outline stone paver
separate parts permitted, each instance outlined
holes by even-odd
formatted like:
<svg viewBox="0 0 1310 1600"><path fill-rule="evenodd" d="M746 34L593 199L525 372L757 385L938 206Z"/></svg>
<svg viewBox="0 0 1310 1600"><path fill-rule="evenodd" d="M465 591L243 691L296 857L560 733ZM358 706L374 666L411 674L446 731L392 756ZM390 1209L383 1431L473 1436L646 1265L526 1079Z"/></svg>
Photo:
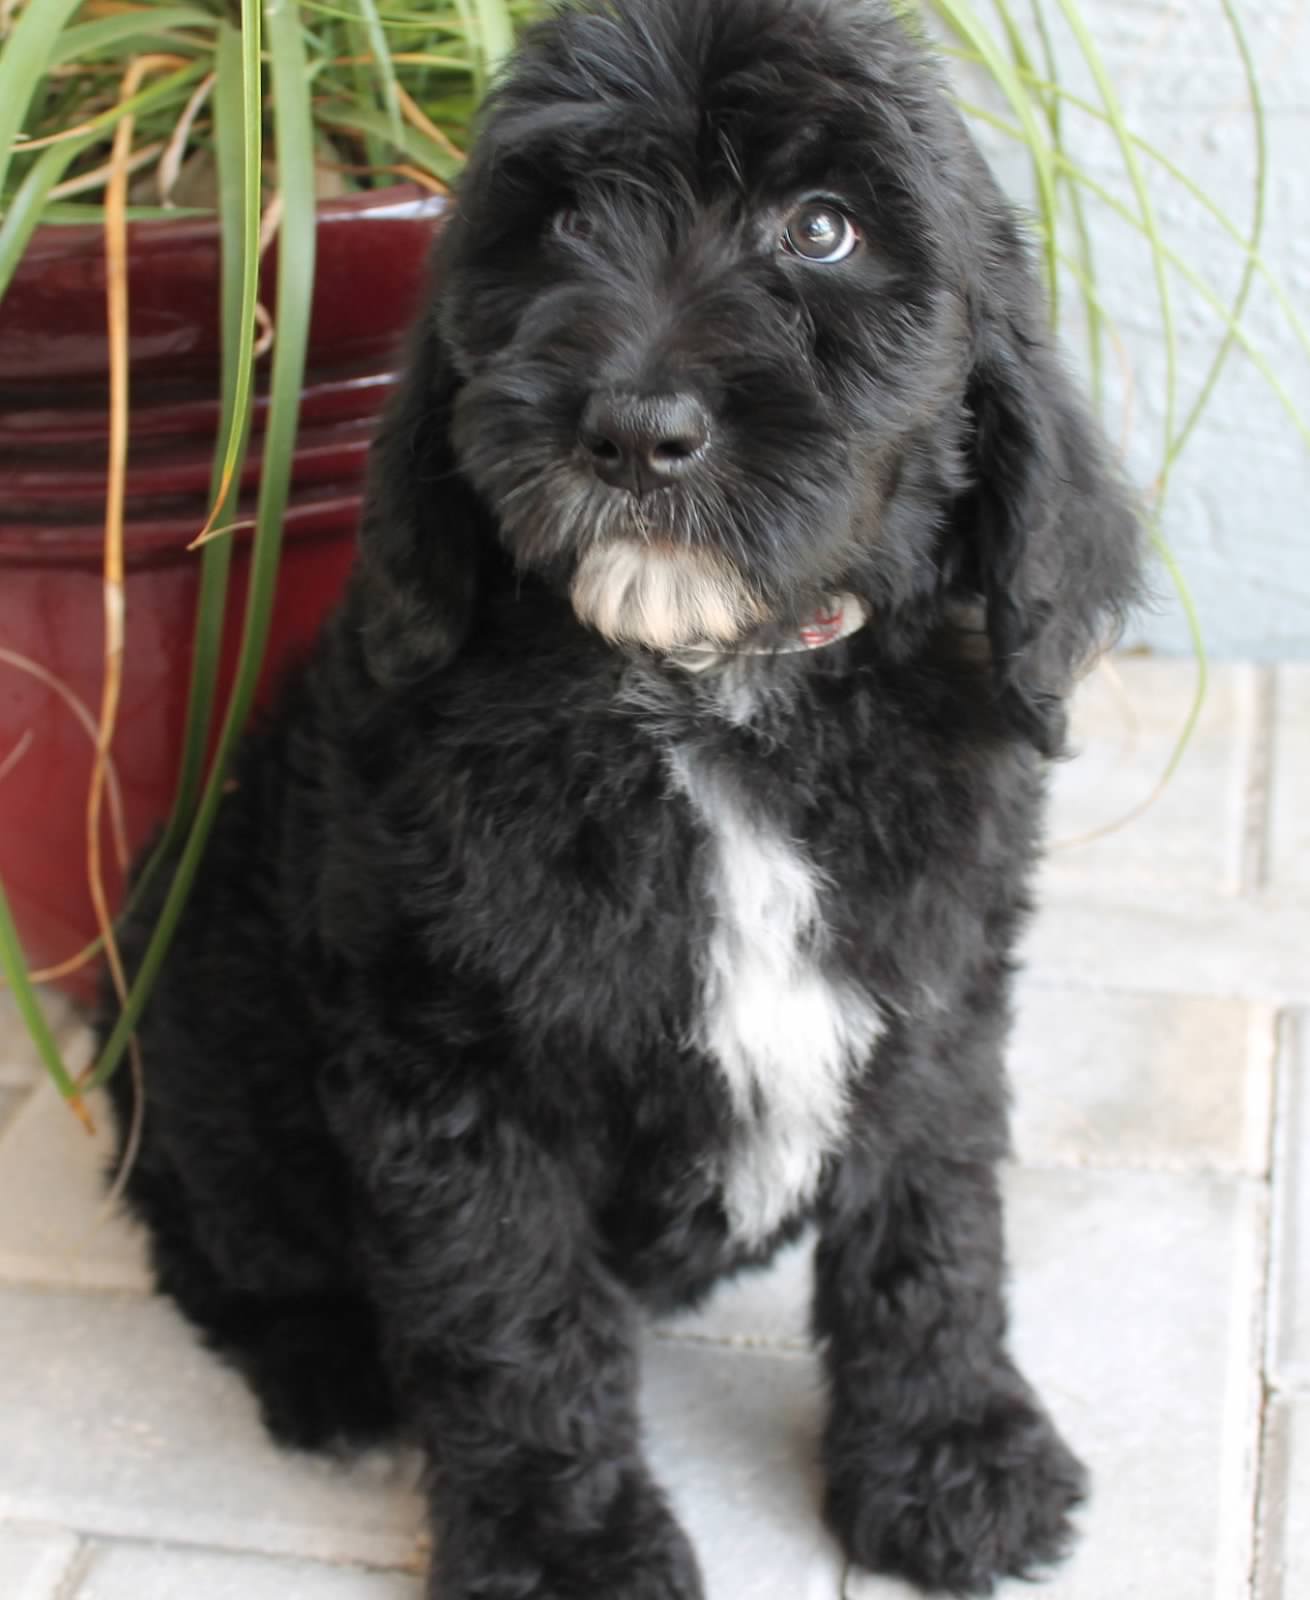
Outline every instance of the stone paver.
<svg viewBox="0 0 1310 1600"><path fill-rule="evenodd" d="M685 1341L714 1343L746 1349L769 1349L776 1353L804 1354L809 1351L809 1303L812 1274L813 1238L808 1235L782 1253L767 1270L746 1272L716 1290L698 1311L677 1318L661 1326L661 1336Z"/></svg>
<svg viewBox="0 0 1310 1600"><path fill-rule="evenodd" d="M22 1089L0 1087L0 1140L6 1128L25 1099L26 1091Z"/></svg>
<svg viewBox="0 0 1310 1600"><path fill-rule="evenodd" d="M11 993L0 985L0 1068L0 1087L29 1087L45 1076L38 1053L22 1025ZM52 991L44 990L42 997L52 1030L63 1051L66 1064L74 1072L80 1070L90 1058L91 1042L79 1016L71 1004Z"/></svg>
<svg viewBox="0 0 1310 1600"><path fill-rule="evenodd" d="M1093 1472L1094 1489L1075 1558L1040 1592L1050 1600L1202 1600L1241 1595L1250 1564L1260 1401L1259 1356L1266 1200L1262 1184L1198 1174L1019 1173L1014 1174L1008 1191L1016 1346L1023 1363Z"/></svg>
<svg viewBox="0 0 1310 1600"><path fill-rule="evenodd" d="M1310 667L1262 669L1222 665L1197 740L1167 795L1130 826L1087 844L1055 849L1029 940L1012 1057L1017 1164L1007 1174L1016 1340L1023 1360L1096 1477L1076 1556L1045 1587L1001 1586L1005 1600L1302 1600L1310 1591L1310 801ZM93 1230L107 1145L87 1139L44 1082L0 992L0 1600L420 1600L424 1520L412 1456L380 1452L352 1466L282 1453L265 1441L245 1386L208 1356L169 1306L148 1296L141 1241L120 1219ZM903 1586L844 1574L820 1519L815 1457L824 1397L807 1334L810 1242L804 1240L767 1273L746 1276L648 1340L643 1402L655 1465L697 1541L713 1600L909 1600ZM1192 688L1190 664L1128 660L1084 686L1077 719L1083 759L1057 769L1053 840L1060 846L1124 814L1146 796L1165 765ZM56 1006L56 1024L76 1066L88 1048L68 1008Z"/></svg>
<svg viewBox="0 0 1310 1600"><path fill-rule="evenodd" d="M124 1545L94 1549L79 1584L68 1594L68 1600L421 1600L422 1585L414 1575L363 1571L358 1568L278 1560L202 1550Z"/></svg>
<svg viewBox="0 0 1310 1600"><path fill-rule="evenodd" d="M1259 1175L1267 1170L1276 1013L1271 1006L1221 999L1180 995L1091 992L1029 983L1020 987L1010 1061L1015 1092L1014 1137L1017 1158L1027 1163L1146 1168L1207 1167Z"/></svg>
<svg viewBox="0 0 1310 1600"><path fill-rule="evenodd" d="M1253 1493L1259 1404L1259 1298L1265 1207L1263 1185L1199 1173L1038 1172L1015 1169L1007 1178L1016 1344L1022 1360L1095 1475L1095 1489L1077 1556L1042 1592L1055 1600L1199 1600L1239 1590L1213 1587L1217 1572L1236 1582L1249 1558L1249 1527L1242 1514ZM773 1273L727 1291L689 1324L698 1337L740 1338L745 1327L786 1339L802 1338L807 1264L799 1248ZM810 1371L810 1362L734 1354L715 1357L728 1370L768 1361L779 1374ZM848 1584L851 1595L876 1600L908 1592L898 1585L861 1577ZM713 1457L719 1428L739 1425L732 1415L718 1420L687 1461ZM822 1403L811 1389L812 1422L797 1431L802 1442L816 1431ZM796 1505L768 1518L769 1527L797 1517ZM1141 1525L1149 1507L1152 1535L1144 1545ZM766 1407L778 1379L759 1386ZM721 1495L705 1515L720 1516Z"/></svg>
<svg viewBox="0 0 1310 1600"><path fill-rule="evenodd" d="M36 1293L0 1288L0 1519L53 1523L100 1535L158 1539L322 1560L402 1565L415 1561L419 1503L408 1491L411 1464L384 1456L349 1469L319 1458L282 1453L265 1440L245 1384L202 1350L169 1304L135 1295L52 1290Z"/></svg>
<svg viewBox="0 0 1310 1600"><path fill-rule="evenodd" d="M1152 793L1187 716L1194 690L1194 672L1182 663L1122 657L1097 669L1084 683L1077 701L1072 741L1079 758L1055 768L1048 877L1060 887L1078 889L1089 883L1136 893L1158 890L1228 894L1239 889L1244 874L1248 795L1260 699L1259 670L1246 665L1222 665L1212 671L1208 699L1182 767L1148 812L1098 838L1089 837L1129 816Z"/></svg>
<svg viewBox="0 0 1310 1600"><path fill-rule="evenodd" d="M1278 903L1254 897L1225 904L1202 898L1150 898L1138 903L1089 890L1073 896L1054 887L1047 894L1024 946L1024 959L1032 975L1041 982L1094 989L1247 998L1278 1005L1310 1003L1310 902L1303 899Z"/></svg>
<svg viewBox="0 0 1310 1600"><path fill-rule="evenodd" d="M120 1217L110 1220L104 1216L105 1182L113 1151L108 1109L102 1095L89 1100L98 1135L91 1139L49 1082L40 1084L0 1137L0 1280L60 1283L87 1287L148 1289L150 1285L143 1236Z"/></svg>
<svg viewBox="0 0 1310 1600"><path fill-rule="evenodd" d="M65 1530L0 1524L0 1595L6 1600L65 1600L59 1592L78 1555L78 1541Z"/></svg>
<svg viewBox="0 0 1310 1600"><path fill-rule="evenodd" d="M643 1399L653 1464L698 1548L710 1600L839 1600L843 1564L838 1550L822 1527L816 1463L822 1412L818 1370L814 1360L656 1341L647 1344Z"/></svg>
<svg viewBox="0 0 1310 1600"><path fill-rule="evenodd" d="M1015 1340L1021 1361L1093 1474L1093 1496L1079 1520L1082 1534L1072 1559L1038 1590L1004 1589L1055 1600L1237 1600L1250 1559L1249 1509L1254 1486L1259 1400L1256 1317L1262 1209L1258 1186L1201 1176L1019 1172L1012 1176L1009 1193L1014 1279ZM851 1600L892 1600L909 1592L884 1580L859 1577L847 1584Z"/></svg>

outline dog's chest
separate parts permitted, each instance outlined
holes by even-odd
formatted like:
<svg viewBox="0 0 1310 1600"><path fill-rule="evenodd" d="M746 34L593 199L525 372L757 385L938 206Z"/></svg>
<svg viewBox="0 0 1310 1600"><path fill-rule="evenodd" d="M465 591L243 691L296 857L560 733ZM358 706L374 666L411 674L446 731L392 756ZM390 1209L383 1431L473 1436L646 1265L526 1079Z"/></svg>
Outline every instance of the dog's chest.
<svg viewBox="0 0 1310 1600"><path fill-rule="evenodd" d="M749 809L699 758L679 748L671 753L670 770L704 832L702 889L708 900L707 936L697 954L700 987L691 1041L715 1062L724 1076L734 1114L734 1137L721 1174L725 1205L735 1235L747 1243L760 1242L813 1196L825 1156L835 1148L842 1132L853 1075L867 1059L882 1027L876 1004L850 981L836 974L826 957L825 882L798 844Z"/></svg>

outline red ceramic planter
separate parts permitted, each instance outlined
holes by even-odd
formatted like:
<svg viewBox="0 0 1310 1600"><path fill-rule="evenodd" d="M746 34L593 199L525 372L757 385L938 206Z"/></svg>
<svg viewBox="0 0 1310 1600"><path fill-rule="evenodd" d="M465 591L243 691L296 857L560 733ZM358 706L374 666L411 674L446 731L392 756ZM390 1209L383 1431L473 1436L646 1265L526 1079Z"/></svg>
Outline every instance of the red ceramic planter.
<svg viewBox="0 0 1310 1600"><path fill-rule="evenodd" d="M0 307L0 812L0 870L31 966L43 969L74 954L96 934L87 885L85 819L92 742L60 692L14 662L19 657L54 677L95 715L101 694L103 635L101 581L107 358L102 240L99 229L48 228L37 234ZM200 562L186 547L203 523L217 415L220 270L217 229L207 221L136 225L129 243L132 399L126 546L127 651L114 757L132 850L138 849L169 809L181 752ZM374 418L391 384L399 338L418 306L428 249L444 205L406 188L322 206L308 371L285 535L284 565L260 696L306 648L339 594L352 561L364 460ZM220 693L230 684L240 632L249 549L237 541ZM259 403L244 489L252 497L259 479L264 406ZM64 984L83 998L92 991L94 973L85 967ZM262 299L272 305L276 260L268 265ZM107 876L115 905L122 885L112 865ZM106 822L103 858L114 861Z"/></svg>

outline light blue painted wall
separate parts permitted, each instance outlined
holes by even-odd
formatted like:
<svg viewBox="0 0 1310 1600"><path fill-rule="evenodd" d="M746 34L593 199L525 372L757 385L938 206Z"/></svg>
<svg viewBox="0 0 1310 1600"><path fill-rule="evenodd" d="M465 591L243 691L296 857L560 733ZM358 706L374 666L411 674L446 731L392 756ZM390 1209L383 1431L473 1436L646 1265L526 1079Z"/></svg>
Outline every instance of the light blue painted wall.
<svg viewBox="0 0 1310 1600"><path fill-rule="evenodd" d="M1219 656L1310 658L1310 450L1247 357L1235 353L1211 407L1175 473L1163 526L1194 594L1209 648ZM1135 130L1165 152L1244 228L1249 227L1253 190L1253 136L1241 68L1218 0L1080 0ZM1310 5L1304 0L1238 0L1253 47L1267 103L1271 170L1265 255L1310 328ZM1138 482L1149 483L1160 460L1164 409L1165 350L1157 328L1150 258L1135 232L1091 202L1103 297L1119 324L1122 345L1108 353L1107 421ZM1220 228L1169 179L1147 164L1161 219L1175 248L1230 300L1240 278L1242 256ZM1257 283L1246 320L1251 335L1310 422L1310 353L1301 347L1271 292ZM1220 334L1204 303L1175 278L1184 411L1196 393ZM1069 110L1069 130L1083 164L1131 204L1130 192L1109 131ZM1137 620L1129 639L1172 654L1189 649L1182 610L1162 572L1157 609ZM1000 135L986 134L983 142L1011 193L1023 198L1032 194L1026 160ZM1070 41L1059 43L1066 83L1090 99L1097 94ZM1081 322L1072 315L1063 324L1071 361L1081 361ZM963 93L979 98L979 84L962 68L954 71Z"/></svg>

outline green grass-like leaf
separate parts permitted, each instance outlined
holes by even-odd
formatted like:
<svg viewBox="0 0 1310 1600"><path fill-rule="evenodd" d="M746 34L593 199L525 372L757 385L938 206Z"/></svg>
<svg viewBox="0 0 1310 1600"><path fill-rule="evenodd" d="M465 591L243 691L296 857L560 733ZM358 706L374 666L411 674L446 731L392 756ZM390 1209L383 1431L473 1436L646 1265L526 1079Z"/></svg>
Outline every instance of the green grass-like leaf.
<svg viewBox="0 0 1310 1600"><path fill-rule="evenodd" d="M1165 344L1164 446L1159 491L1163 499L1174 458L1170 455L1176 427L1178 376L1177 332L1173 312L1172 297L1165 265L1165 253L1154 206L1141 169L1138 152L1127 127L1116 90L1088 28L1074 0L1057 0L1095 82L1139 208L1142 226L1151 246L1152 267Z"/></svg>
<svg viewBox="0 0 1310 1600"><path fill-rule="evenodd" d="M50 146L37 157L11 201L0 226L0 299L4 295L35 229L41 222L48 219L48 195L62 179L69 165L99 135L90 135L83 139Z"/></svg>
<svg viewBox="0 0 1310 1600"><path fill-rule="evenodd" d="M999 17L1014 64L1022 83L1029 83L1035 76L1026 43L1017 21L1006 0L993 0L993 5ZM1040 111L1046 120L1052 147L1062 149L1062 128L1061 105L1058 96L1039 93L1035 96ZM1058 273L1048 252L1048 283L1050 291L1050 317L1053 325L1058 325L1060 312ZM1029 150L1037 192L1041 194L1040 160L1035 150ZM1057 173L1053 194L1058 206L1059 184Z"/></svg>
<svg viewBox="0 0 1310 1600"><path fill-rule="evenodd" d="M283 207L279 238L279 267L275 322L277 330L246 611L235 679L212 766L164 904L125 1005L98 1061L91 1082L104 1083L118 1065L163 964L216 818L229 761L252 706L267 644L280 564L283 519L288 498L306 359L313 293L316 223L314 188L314 140L306 56L297 13L289 0L265 0L280 191Z"/></svg>
<svg viewBox="0 0 1310 1600"><path fill-rule="evenodd" d="M375 0L358 0L364 31L380 81L382 100L387 116L393 143L401 143L402 125L396 71Z"/></svg>
<svg viewBox="0 0 1310 1600"><path fill-rule="evenodd" d="M3 884L0 884L0 968L13 992L19 1012L35 1044L43 1064L61 1095L68 1101L78 1097L77 1087L68 1072L40 1005L35 989L27 975L27 966Z"/></svg>
<svg viewBox="0 0 1310 1600"><path fill-rule="evenodd" d="M212 13L190 6L158 6L66 27L62 32L49 57L49 67L93 61L104 55L118 57L125 45L138 46L142 37L154 39L171 29L199 29L213 32L220 20ZM175 49L184 41L173 41Z"/></svg>
<svg viewBox="0 0 1310 1600"><path fill-rule="evenodd" d="M245 299L252 260L258 273L258 193L253 208L245 188L251 176L246 159L246 126L243 119L245 75L241 41L235 29L224 24L219 41L215 95L215 120L222 258L222 324L223 342L221 420L210 491L218 525L229 525L235 516L252 410L248 394L243 404L237 381L242 368L242 339L249 339ZM193 814L200 787L214 708L233 542L225 537L209 541L204 547L193 643L192 668L183 752L173 807L161 849L165 854L174 850ZM235 470L224 495L223 483L229 442L236 442Z"/></svg>
<svg viewBox="0 0 1310 1600"><path fill-rule="evenodd" d="M1287 388L1278 376L1267 358L1242 326L1233 319L1230 309L1200 274L1172 249L1160 242L1158 248L1161 265L1175 271L1187 281L1206 302L1224 328L1242 348L1281 404L1299 433L1310 445L1310 427ZM1066 157L1057 154L1057 162L1070 177L1131 226L1150 238L1145 221L1101 183ZM965 103L969 114L1017 140L1024 139L1023 130L980 106Z"/></svg>
<svg viewBox="0 0 1310 1600"><path fill-rule="evenodd" d="M32 100L42 83L58 44L61 32L81 0L31 0L18 18L0 56L0 195L3 191L13 150Z"/></svg>
<svg viewBox="0 0 1310 1600"><path fill-rule="evenodd" d="M106 136L124 115L136 115L184 98L188 89L204 72L199 64L170 74L121 103L99 120L94 131L47 147L37 154L10 201L0 225L0 295L2 299L37 224L52 221L49 193L58 185L69 165ZM103 209L96 207L74 209L72 220L84 222L100 218Z"/></svg>
<svg viewBox="0 0 1310 1600"><path fill-rule="evenodd" d="M953 33L977 52L1017 116L1025 134L1025 141L1031 153L1036 177L1038 207L1047 238L1046 263L1047 284L1053 315L1058 315L1059 299L1058 262L1054 244L1058 221L1058 202L1052 153L1031 100L1013 66L967 0L933 0L934 8Z"/></svg>
<svg viewBox="0 0 1310 1600"><path fill-rule="evenodd" d="M462 168L460 160L421 130L405 125L394 142L402 156L446 182L454 182ZM390 135L385 115L373 106L340 101L329 103L319 109L319 120L329 125L379 137Z"/></svg>
<svg viewBox="0 0 1310 1600"><path fill-rule="evenodd" d="M1194 404L1171 445L1167 467L1171 467L1185 449L1209 404L1229 356L1238 341L1234 330L1240 326L1261 263L1260 252L1266 220L1268 185L1268 149L1266 116L1257 72L1244 26L1232 0L1220 0L1241 61L1252 110L1256 160L1253 213L1250 236L1243 241L1246 259L1238 291L1228 315L1228 326ZM1294 328L1298 320L1293 314Z"/></svg>
<svg viewBox="0 0 1310 1600"><path fill-rule="evenodd" d="M241 52L241 126L243 130L243 166L240 192L241 222L244 247L239 259L241 268L240 329L234 377L234 400L221 455L220 491L237 481L243 431L250 412L254 376L259 267L257 241L259 236L262 174L262 133L261 26L259 0L241 0L242 13L239 37ZM212 509L207 527L217 526L217 508Z"/></svg>
<svg viewBox="0 0 1310 1600"><path fill-rule="evenodd" d="M493 78L512 50L514 39L513 25L508 8L501 0L473 0L484 73L488 80Z"/></svg>

